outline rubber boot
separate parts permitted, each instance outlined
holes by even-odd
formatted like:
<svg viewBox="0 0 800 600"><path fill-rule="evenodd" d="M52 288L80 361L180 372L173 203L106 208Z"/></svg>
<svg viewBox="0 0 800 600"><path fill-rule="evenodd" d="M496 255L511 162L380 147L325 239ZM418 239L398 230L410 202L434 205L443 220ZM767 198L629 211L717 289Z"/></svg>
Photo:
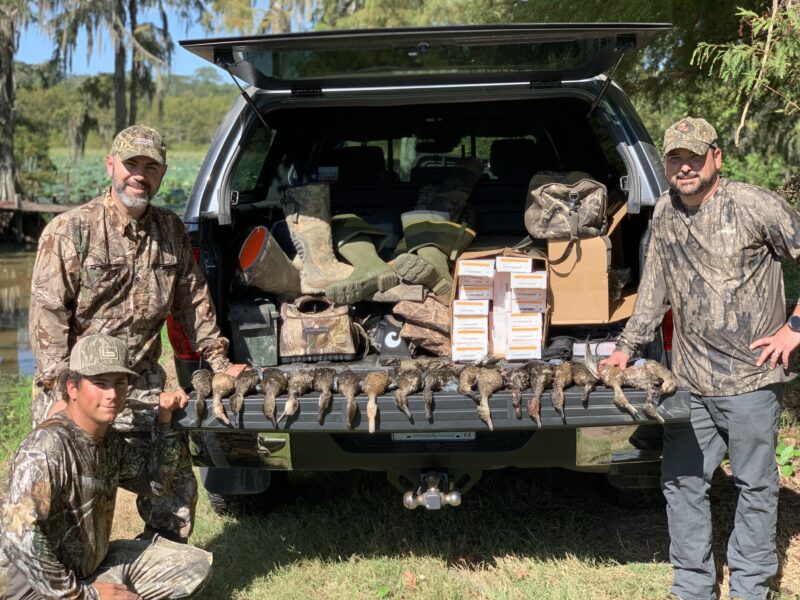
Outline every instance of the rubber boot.
<svg viewBox="0 0 800 600"><path fill-rule="evenodd" d="M297 252L296 262L300 264L300 273L301 293L306 294L324 293L330 285L348 278L354 270L351 266L340 262L335 258L332 244L329 188L327 184L313 184L285 189L283 207L292 240Z"/></svg>
<svg viewBox="0 0 800 600"><path fill-rule="evenodd" d="M476 234L471 228L447 221L416 220L407 213L404 216L404 242L407 252L398 255L393 263L395 269L402 279L409 283L426 285L436 296L447 297L452 292L453 284L449 261L453 260L470 245Z"/></svg>
<svg viewBox="0 0 800 600"><path fill-rule="evenodd" d="M351 304L370 297L377 291L385 291L395 286L398 282L398 277L392 268L379 257L378 252L385 240L386 234L372 226L355 214L336 215L332 220L332 230L334 247L354 268L353 273L346 279L331 285L325 291L326 296L336 303Z"/></svg>
<svg viewBox="0 0 800 600"><path fill-rule="evenodd" d="M245 285L255 286L264 291L283 296L295 297L301 294L300 273L278 244L276 240L264 226L257 226L247 237L239 253L240 278Z"/></svg>

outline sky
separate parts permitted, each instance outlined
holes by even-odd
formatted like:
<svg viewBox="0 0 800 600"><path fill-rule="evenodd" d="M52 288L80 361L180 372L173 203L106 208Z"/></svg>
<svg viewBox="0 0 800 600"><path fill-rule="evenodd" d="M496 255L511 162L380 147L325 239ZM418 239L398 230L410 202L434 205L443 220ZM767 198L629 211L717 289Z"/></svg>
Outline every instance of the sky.
<svg viewBox="0 0 800 600"><path fill-rule="evenodd" d="M110 38L104 30L100 38L96 37L92 54L86 59L86 34L80 33L79 42L73 57L71 74L96 74L100 72L113 73L113 50ZM180 24L174 14L168 9L169 28L176 45L173 53L172 72L179 75L193 75L196 69L205 66L210 66L208 62L201 59L178 45L177 41L211 37L201 27L194 25L187 31L185 25ZM51 59L55 46L54 42L35 25L21 32L19 47L14 59L22 62L36 64ZM140 22L158 20L154 16L145 14L140 17ZM224 34L218 37L230 35Z"/></svg>

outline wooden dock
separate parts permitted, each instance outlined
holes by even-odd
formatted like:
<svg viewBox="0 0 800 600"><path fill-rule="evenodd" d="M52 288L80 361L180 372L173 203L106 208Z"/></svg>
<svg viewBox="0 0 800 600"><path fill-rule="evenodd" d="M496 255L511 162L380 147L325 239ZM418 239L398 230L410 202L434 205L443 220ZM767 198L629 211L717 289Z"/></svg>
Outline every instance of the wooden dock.
<svg viewBox="0 0 800 600"><path fill-rule="evenodd" d="M23 213L46 213L55 214L67 211L77 205L65 205L49 203L40 203L27 200L23 200L18 203L8 201L0 202L0 210L9 211L19 211Z"/></svg>

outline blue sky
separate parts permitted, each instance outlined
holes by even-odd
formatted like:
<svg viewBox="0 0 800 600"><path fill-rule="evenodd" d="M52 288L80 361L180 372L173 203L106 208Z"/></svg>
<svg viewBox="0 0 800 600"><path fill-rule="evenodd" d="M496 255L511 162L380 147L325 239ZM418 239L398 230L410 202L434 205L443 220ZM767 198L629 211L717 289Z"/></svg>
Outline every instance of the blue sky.
<svg viewBox="0 0 800 600"><path fill-rule="evenodd" d="M91 57L86 57L86 38L83 33L79 39L79 44L73 56L72 74L95 74L99 72L113 72L113 55L110 37L103 30L101 39L96 37ZM211 37L198 26L193 26L187 31L185 25L181 25L168 10L169 27L176 46L173 54L172 73L182 75L192 75L198 67L208 66L210 64L179 46L176 42L183 40ZM21 33L19 47L14 59L24 62L36 64L48 60L52 56L55 45L52 40L34 25ZM153 20L153 16L143 15L141 21Z"/></svg>

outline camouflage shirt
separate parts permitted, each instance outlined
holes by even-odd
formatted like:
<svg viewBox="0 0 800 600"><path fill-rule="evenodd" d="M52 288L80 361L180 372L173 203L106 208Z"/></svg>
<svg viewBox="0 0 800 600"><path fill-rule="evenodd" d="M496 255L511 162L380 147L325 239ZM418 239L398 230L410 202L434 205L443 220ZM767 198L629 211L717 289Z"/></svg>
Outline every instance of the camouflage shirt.
<svg viewBox="0 0 800 600"><path fill-rule="evenodd" d="M622 334L618 348L632 354L644 344L652 340L665 312L672 306L674 325L673 350L673 369L683 386L700 395L715 396L736 395L789 379L784 368L755 367L762 349L750 350L749 345L757 339L774 334L787 321L781 259L797 261L800 257L800 215L777 195L764 189L722 178L716 192L696 210L687 209L674 193L665 193L654 210L652 236L634 310Z"/></svg>
<svg viewBox="0 0 800 600"><path fill-rule="evenodd" d="M164 371L157 363L161 353L160 333L168 313L173 315L215 371L226 370L230 364L226 356L229 342L220 335L207 286L194 260L185 228L178 216L168 210L151 206L139 220L131 220L118 211L109 192L52 220L41 236L32 279L29 326L31 343L36 360L35 385L39 392L51 393L59 370L66 368L70 349L78 338L93 333L103 333L123 339L127 345L131 369L139 374L129 390L127 407L116 419L115 428L145 430L150 427L165 379ZM42 408L34 407L34 423L43 420Z"/></svg>
<svg viewBox="0 0 800 600"><path fill-rule="evenodd" d="M92 574L107 554L118 484L138 494L159 495L169 489L183 446L176 432L156 430L147 458L134 451L110 428L104 438L94 438L74 424L64 412L59 412L31 432L22 443L12 459L6 499L0 513L1 549L11 567L10 578L22 578L43 598L97 598L96 591L77 581Z"/></svg>

